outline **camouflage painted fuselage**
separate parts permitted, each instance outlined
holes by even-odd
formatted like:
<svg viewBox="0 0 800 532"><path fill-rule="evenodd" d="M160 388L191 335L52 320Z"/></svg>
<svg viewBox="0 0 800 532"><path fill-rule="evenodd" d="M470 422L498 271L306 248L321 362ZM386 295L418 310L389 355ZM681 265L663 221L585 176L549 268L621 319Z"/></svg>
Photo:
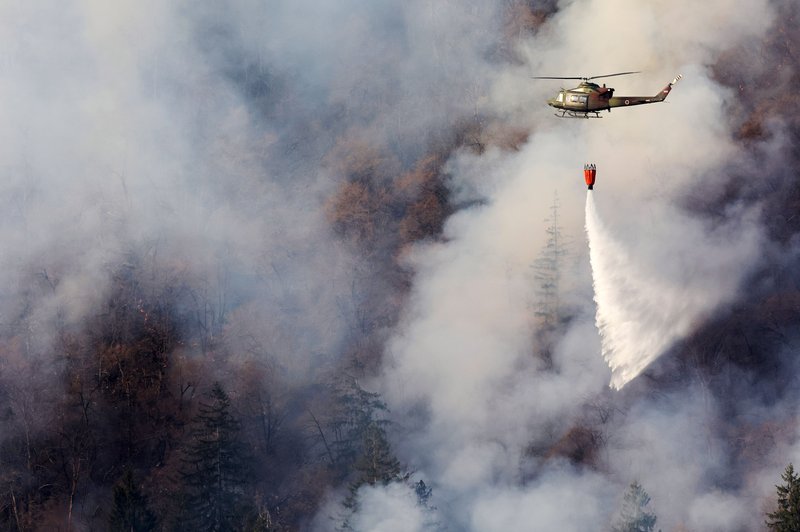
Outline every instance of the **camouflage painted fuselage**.
<svg viewBox="0 0 800 532"><path fill-rule="evenodd" d="M548 105L563 111L571 116L593 113L597 114L599 111L608 110L615 107L625 107L659 102L664 101L670 92L672 87L682 76L679 75L654 96L613 96L614 89L603 86L587 81L582 82L578 87L569 90L563 89L559 92L558 96L547 101Z"/></svg>

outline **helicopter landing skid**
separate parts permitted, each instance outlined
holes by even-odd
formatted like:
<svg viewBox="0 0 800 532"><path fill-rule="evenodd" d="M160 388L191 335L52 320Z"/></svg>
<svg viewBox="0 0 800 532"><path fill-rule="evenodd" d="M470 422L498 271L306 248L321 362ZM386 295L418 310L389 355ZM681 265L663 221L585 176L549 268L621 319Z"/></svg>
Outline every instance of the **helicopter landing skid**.
<svg viewBox="0 0 800 532"><path fill-rule="evenodd" d="M554 113L556 117L565 118L602 118L599 113L599 111L584 111L586 112L578 111L574 111L562 110L564 111ZM592 116L589 116L591 112Z"/></svg>

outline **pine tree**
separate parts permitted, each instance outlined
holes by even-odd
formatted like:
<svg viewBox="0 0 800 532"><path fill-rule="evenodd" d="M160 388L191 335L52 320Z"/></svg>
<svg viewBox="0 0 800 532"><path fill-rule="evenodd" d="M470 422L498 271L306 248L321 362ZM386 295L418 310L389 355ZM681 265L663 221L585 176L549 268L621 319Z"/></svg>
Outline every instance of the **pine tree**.
<svg viewBox="0 0 800 532"><path fill-rule="evenodd" d="M186 524L190 530L218 531L235 529L241 521L246 470L243 446L238 438L239 424L230 412L230 400L219 383L215 383L208 402L201 402L191 433L191 443L188 448L181 473L186 492Z"/></svg>
<svg viewBox="0 0 800 532"><path fill-rule="evenodd" d="M337 412L330 424L333 434L333 439L330 446L335 463L343 474L349 473L355 463L365 451L365 446L369 440L368 432L376 426L382 430L389 422L381 416L387 411L387 407L380 397L380 393L365 391L354 378L349 378L338 385L336 392L336 408Z"/></svg>
<svg viewBox="0 0 800 532"><path fill-rule="evenodd" d="M548 237L544 248L532 267L534 271L534 278L538 284L537 293L539 300L536 315L541 318L545 327L553 327L559 322L560 306L561 274L564 260L567 254L566 241L562 234L562 228L559 221L559 210L560 206L557 193L550 208L550 216L545 220L548 224L545 230Z"/></svg>
<svg viewBox="0 0 800 532"><path fill-rule="evenodd" d="M414 484L414 490L417 497L418 504L425 508L429 508L429 502L432 495L432 489L427 486L423 480L419 480L418 482Z"/></svg>
<svg viewBox="0 0 800 532"><path fill-rule="evenodd" d="M426 485L427 484L421 479L411 486L416 496L418 507L422 510L423 516L423 530L444 530L445 528L442 523L437 520L437 507L432 504L433 489Z"/></svg>
<svg viewBox="0 0 800 532"><path fill-rule="evenodd" d="M790 462L782 476L784 484L776 486L778 498L778 507L776 511L767 514L768 516L767 525L770 529L782 532L793 532L800 531L800 477L794 471L793 466Z"/></svg>
<svg viewBox="0 0 800 532"><path fill-rule="evenodd" d="M363 436L363 450L361 456L355 461L355 468L358 473L358 477L351 485L351 495L355 493L363 484L374 485L378 484L385 485L401 478L401 467L399 462L395 457L392 452L384 430L380 425L373 423L368 427Z"/></svg>
<svg viewBox="0 0 800 532"><path fill-rule="evenodd" d="M364 485L386 485L393 481L401 479L401 466L391 450L384 427L388 424L388 420L376 418L376 411L385 411L387 406L379 399L379 394L365 391L354 381L349 393L345 396L348 413L347 417L351 420L347 428L348 438L342 442L350 441L349 451L354 453L351 467L357 475L350 485L350 494L345 501L344 507L355 510L357 506L357 490Z"/></svg>
<svg viewBox="0 0 800 532"><path fill-rule="evenodd" d="M349 493L343 503L346 513L340 530L352 530L350 520L359 509L358 492L362 486L388 485L390 482L407 480L408 475L403 475L400 463L394 455L386 435L385 427L389 424L388 420L381 417L379 413L387 411L387 407L378 393L365 391L355 379L350 379L339 390L338 399L341 410L333 426L336 439L332 444L339 466L351 474L356 473L349 486Z"/></svg>
<svg viewBox="0 0 800 532"><path fill-rule="evenodd" d="M650 501L650 497L638 482L633 482L628 489L624 496L617 521L617 524L612 527L613 532L653 532L657 518L655 514L647 510L646 508Z"/></svg>
<svg viewBox="0 0 800 532"><path fill-rule="evenodd" d="M149 509L147 497L140 490L134 481L132 472L129 468L113 489L114 504L109 521L109 530L121 532L144 532L155 530L157 525L157 519L154 513Z"/></svg>

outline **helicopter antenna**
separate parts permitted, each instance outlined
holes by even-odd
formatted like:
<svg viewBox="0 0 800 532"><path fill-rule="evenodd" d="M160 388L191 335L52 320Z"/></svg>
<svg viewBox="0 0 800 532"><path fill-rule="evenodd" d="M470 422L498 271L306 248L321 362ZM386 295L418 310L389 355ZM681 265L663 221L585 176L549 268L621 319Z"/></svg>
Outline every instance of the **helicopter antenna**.
<svg viewBox="0 0 800 532"><path fill-rule="evenodd" d="M610 74L587 77L554 77L536 76L531 79L541 79L564 80L577 80L588 81L594 79L610 77L625 75L636 74L642 71L629 71L627 72L622 72Z"/></svg>

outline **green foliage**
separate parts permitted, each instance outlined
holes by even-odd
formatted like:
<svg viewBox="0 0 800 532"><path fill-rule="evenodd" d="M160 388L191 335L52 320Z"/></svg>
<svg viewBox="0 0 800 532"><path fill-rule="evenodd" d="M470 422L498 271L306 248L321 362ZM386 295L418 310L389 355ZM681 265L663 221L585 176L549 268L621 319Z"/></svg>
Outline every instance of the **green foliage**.
<svg viewBox="0 0 800 532"><path fill-rule="evenodd" d="M350 517L358 511L358 490L365 485L387 485L392 482L407 480L408 475L403 475L400 463L394 455L387 438L385 428L390 422L381 416L387 409L379 394L364 390L355 379L349 379L338 390L339 413L333 424L335 439L332 446L335 451L336 461L343 472L352 478L349 487L349 493L343 503L347 513L341 528L345 530L351 530Z"/></svg>
<svg viewBox="0 0 800 532"><path fill-rule="evenodd" d="M148 500L134 481L132 473L130 469L125 472L122 478L113 488L113 495L114 505L109 518L109 531L128 532L132 531L143 532L155 530L157 525L157 518L148 506Z"/></svg>
<svg viewBox="0 0 800 532"><path fill-rule="evenodd" d="M350 484L350 494L345 502L345 507L352 509L357 508L357 490L364 485L386 485L393 481L402 479L400 463L395 457L392 452L383 428L373 422L363 434L363 450L361 455L355 463L355 469L358 475L356 479Z"/></svg>
<svg viewBox="0 0 800 532"><path fill-rule="evenodd" d="M330 425L333 433L333 440L331 444L331 449L335 463L344 474L348 473L364 452L367 445L377 437L374 432L377 427L380 431L389 422L380 415L388 410L379 393L365 391L355 379L350 378L343 382L336 390L337 410Z"/></svg>
<svg viewBox="0 0 800 532"><path fill-rule="evenodd" d="M356 494L359 488L365 484L372 485L380 484L385 485L400 478L401 467L399 462L392 453L384 428L388 421L377 417L377 413L387 410L378 393L366 392L354 379L341 397L345 408L345 421L342 426L344 438L339 441L340 456L348 460L348 469L354 470L357 476L350 484L350 494L345 502L346 508L355 509L357 504Z"/></svg>
<svg viewBox="0 0 800 532"><path fill-rule="evenodd" d="M770 529L782 532L793 532L800 531L800 477L794 471L793 466L790 462L782 475L784 484L776 486L778 499L778 507L774 512L768 513L768 519L766 523Z"/></svg>
<svg viewBox="0 0 800 532"><path fill-rule="evenodd" d="M650 497L638 482L633 482L625 493L616 524L612 528L613 532L653 532L657 518L655 514L647 510L646 508L650 501Z"/></svg>
<svg viewBox="0 0 800 532"><path fill-rule="evenodd" d="M219 383L215 383L210 395L210 401L200 403L199 411L194 420L194 427L191 432L191 442L186 452L181 475L186 493L186 516L185 523L189 529L215 531L237 529L244 511L244 488L246 481L245 453L239 437L239 423L230 412L230 400Z"/></svg>

